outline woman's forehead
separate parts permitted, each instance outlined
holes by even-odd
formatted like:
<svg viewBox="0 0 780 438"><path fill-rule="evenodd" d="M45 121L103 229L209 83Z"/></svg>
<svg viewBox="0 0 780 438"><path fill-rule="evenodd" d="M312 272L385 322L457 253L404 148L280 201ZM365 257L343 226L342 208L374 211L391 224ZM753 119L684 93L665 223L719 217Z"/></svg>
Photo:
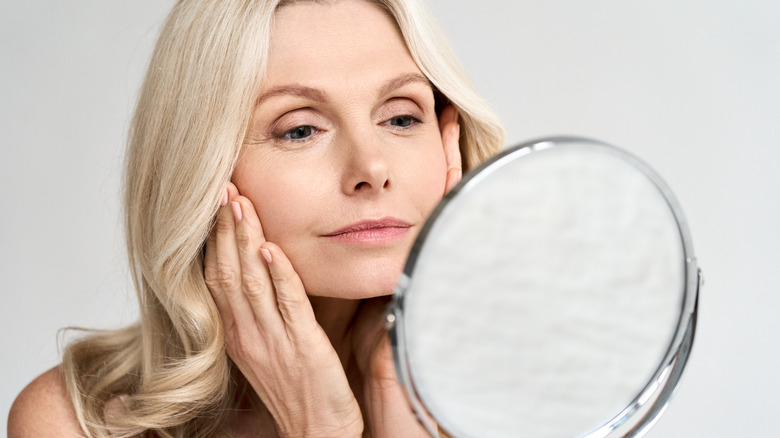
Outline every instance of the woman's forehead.
<svg viewBox="0 0 780 438"><path fill-rule="evenodd" d="M278 10L272 30L264 86L265 90L291 84L315 88L356 84L377 86L395 77L415 74L424 78L419 68L412 58L397 25L385 10L373 3L361 0L348 0L331 3L309 2L291 4Z"/></svg>
<svg viewBox="0 0 780 438"><path fill-rule="evenodd" d="M271 45L282 47L306 45L316 46L331 43L341 38L347 39L359 36L372 38L372 42L378 45L397 39L404 40L395 20L387 11L377 4L366 0L342 0L331 2L308 1L292 3L277 9L272 23L271 36Z"/></svg>

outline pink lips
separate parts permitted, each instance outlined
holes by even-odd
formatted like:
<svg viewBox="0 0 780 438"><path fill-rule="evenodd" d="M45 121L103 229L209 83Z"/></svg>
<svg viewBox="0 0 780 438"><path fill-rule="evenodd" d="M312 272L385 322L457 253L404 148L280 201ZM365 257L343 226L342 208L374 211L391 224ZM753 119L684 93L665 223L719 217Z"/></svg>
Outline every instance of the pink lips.
<svg viewBox="0 0 780 438"><path fill-rule="evenodd" d="M367 220L354 223L324 235L326 237L352 243L377 243L386 242L400 237L406 234L412 225L402 220L390 217L386 217L378 220Z"/></svg>

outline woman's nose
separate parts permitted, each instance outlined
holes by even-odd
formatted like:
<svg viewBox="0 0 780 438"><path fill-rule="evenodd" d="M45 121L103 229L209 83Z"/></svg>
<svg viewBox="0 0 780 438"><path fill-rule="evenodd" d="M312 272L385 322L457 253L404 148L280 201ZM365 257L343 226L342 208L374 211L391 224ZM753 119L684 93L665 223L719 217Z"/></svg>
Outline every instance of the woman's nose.
<svg viewBox="0 0 780 438"><path fill-rule="evenodd" d="M349 195L378 193L389 188L391 183L390 174L390 165L387 157L382 148L380 141L373 132L363 132L362 134L354 132L344 136L341 155L344 161L344 171L342 179L342 190Z"/></svg>

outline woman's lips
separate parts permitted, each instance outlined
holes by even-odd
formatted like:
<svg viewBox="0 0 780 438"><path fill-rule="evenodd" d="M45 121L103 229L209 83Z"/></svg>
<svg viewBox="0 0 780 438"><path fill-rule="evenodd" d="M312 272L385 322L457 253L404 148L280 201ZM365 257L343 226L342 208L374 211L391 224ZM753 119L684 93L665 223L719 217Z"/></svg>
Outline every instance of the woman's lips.
<svg viewBox="0 0 780 438"><path fill-rule="evenodd" d="M404 235L408 232L412 225L402 220L390 217L386 217L378 220L365 220L351 224L324 235L324 237L351 243L382 243L396 239Z"/></svg>

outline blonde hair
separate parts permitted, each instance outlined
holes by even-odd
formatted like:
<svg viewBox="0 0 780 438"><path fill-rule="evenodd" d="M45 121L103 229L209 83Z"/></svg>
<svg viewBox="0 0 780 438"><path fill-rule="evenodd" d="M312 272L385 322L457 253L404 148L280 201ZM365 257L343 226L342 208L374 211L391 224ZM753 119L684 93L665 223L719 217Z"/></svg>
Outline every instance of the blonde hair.
<svg viewBox="0 0 780 438"><path fill-rule="evenodd" d="M174 7L162 29L144 82L130 130L126 160L124 205L127 251L140 306L140 323L120 330L97 332L70 344L64 351L63 364L68 389L82 428L90 436L130 437L152 432L161 437L203 437L225 434L224 425L237 400L236 391L241 378L226 356L221 320L204 280L202 250L216 214L222 189L232 175L260 88L274 12L288 0L180 0ZM427 11L415 0L374 0L396 20L414 60L439 92L459 110L464 170L469 170L499 150L505 134L498 120L470 84L465 73ZM126 409L105 413L106 401L121 395Z"/></svg>

